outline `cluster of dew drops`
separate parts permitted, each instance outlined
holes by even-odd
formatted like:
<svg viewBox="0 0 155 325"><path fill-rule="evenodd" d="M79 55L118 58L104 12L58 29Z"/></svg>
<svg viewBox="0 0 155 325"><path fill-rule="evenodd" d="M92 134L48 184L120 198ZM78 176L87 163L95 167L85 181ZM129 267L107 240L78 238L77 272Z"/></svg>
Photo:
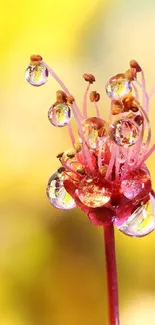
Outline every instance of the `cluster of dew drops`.
<svg viewBox="0 0 155 325"><path fill-rule="evenodd" d="M46 63L42 61L42 57L36 55L31 57L31 61L26 70L26 79L32 86L41 86L47 82L49 73L55 78L66 92L61 90L57 91L56 96L56 102L49 108L48 115L49 120L53 126L58 127L68 126L68 128L73 147L58 155L57 157L62 164L49 179L47 187L47 195L50 202L53 206L59 209L64 210L75 208L77 204L76 200L66 190L64 184L65 180L69 180L73 183L75 190L75 195L81 203L90 208L108 207L115 211L115 216L113 221L116 227L125 234L130 236L141 237L147 235L155 229L155 206L150 174L145 164L145 160L149 157L149 146L151 138L151 130L148 115L148 98L144 83L144 79L142 84L137 80L137 73L141 71L143 79L144 77L143 71L137 62L133 60L130 63L130 69L124 73L118 74L108 80L105 87L107 95L111 100L110 114L109 123L101 118L98 103L101 95L95 91L92 91L89 96L90 101L96 110L96 117L87 117L88 96L91 84L95 81L95 77L91 74L84 74L83 77L87 83L87 87L83 99L83 112L80 111L73 97L55 73ZM73 114L75 118L78 126L78 142L75 142L74 136L71 125L71 119ZM142 107L139 102L139 94L136 85L141 86L142 92ZM144 136L147 128L147 135L144 144Z"/></svg>

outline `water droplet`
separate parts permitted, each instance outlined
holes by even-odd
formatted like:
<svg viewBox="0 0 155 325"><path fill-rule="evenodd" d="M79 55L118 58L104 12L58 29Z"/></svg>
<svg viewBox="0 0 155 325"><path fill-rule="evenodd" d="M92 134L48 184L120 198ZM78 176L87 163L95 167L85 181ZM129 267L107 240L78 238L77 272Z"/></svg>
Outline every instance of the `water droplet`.
<svg viewBox="0 0 155 325"><path fill-rule="evenodd" d="M135 159L133 158L131 158L128 163L129 166L133 166L135 163Z"/></svg>
<svg viewBox="0 0 155 325"><path fill-rule="evenodd" d="M115 221L115 226L122 232L127 235L135 237L142 237L152 232L155 228L155 199L151 194L150 196L150 200L144 205L139 206L130 216L129 218L120 225L117 224L117 221Z"/></svg>
<svg viewBox="0 0 155 325"><path fill-rule="evenodd" d="M117 158L117 160L118 160L120 164L125 163L126 159L125 155L121 152L120 152Z"/></svg>
<svg viewBox="0 0 155 325"><path fill-rule="evenodd" d="M48 69L41 63L40 63L36 65L30 64L26 70L25 77L26 79L31 85L36 86L40 86L46 83L48 79Z"/></svg>
<svg viewBox="0 0 155 325"><path fill-rule="evenodd" d="M71 107L64 103L60 103L55 106L53 106L49 109L48 114L49 121L55 126L59 127L63 127L69 124L69 123L71 119Z"/></svg>
<svg viewBox="0 0 155 325"><path fill-rule="evenodd" d="M128 94L131 90L131 83L130 81L126 79L124 74L117 74L117 75L109 79L106 85L106 92L109 97L114 100L119 100Z"/></svg>
<svg viewBox="0 0 155 325"><path fill-rule="evenodd" d="M107 134L107 123L103 120L99 118L95 117L93 117L85 120L81 123L84 134L85 139L87 144L89 147L90 148L94 150L98 148L100 144L104 137L106 138Z"/></svg>
<svg viewBox="0 0 155 325"><path fill-rule="evenodd" d="M62 164L66 167L70 168L82 174L82 173L84 170L84 166L79 162L77 158L76 151L74 148L72 148L67 150L63 153L62 158Z"/></svg>
<svg viewBox="0 0 155 325"><path fill-rule="evenodd" d="M66 210L71 209L76 207L76 204L72 197L69 194L65 189L63 183L64 179L64 175L63 172L61 173L58 172L58 169L50 178L48 182L46 191L49 202L56 208L63 210Z"/></svg>
<svg viewBox="0 0 155 325"><path fill-rule="evenodd" d="M131 200L135 199L139 199L141 200L147 196L150 193L151 189L151 182L149 174L145 170L141 169L139 169L127 175L127 177L122 181L121 185L121 189L125 197Z"/></svg>
<svg viewBox="0 0 155 325"><path fill-rule="evenodd" d="M93 208L100 207L104 205L109 201L111 197L111 193L109 189L106 185L107 185L105 181L103 184L94 184L93 179L89 178L85 179L83 179L80 184L80 187L76 190L76 194L77 194L81 202L85 205Z"/></svg>
<svg viewBox="0 0 155 325"><path fill-rule="evenodd" d="M111 137L115 142L117 145L125 147L129 147L135 144L138 139L139 135L139 130L138 126L136 126L134 122L130 120L126 119L121 119L116 121L111 125L111 129L110 133Z"/></svg>

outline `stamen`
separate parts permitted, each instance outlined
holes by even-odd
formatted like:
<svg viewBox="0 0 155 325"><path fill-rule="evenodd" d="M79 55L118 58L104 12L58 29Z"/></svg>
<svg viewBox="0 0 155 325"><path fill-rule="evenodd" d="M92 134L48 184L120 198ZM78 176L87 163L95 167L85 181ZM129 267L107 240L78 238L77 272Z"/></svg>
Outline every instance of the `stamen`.
<svg viewBox="0 0 155 325"><path fill-rule="evenodd" d="M115 178L117 182L119 180L119 176L120 164L118 159L116 157L116 159L115 164L115 168L116 166L115 171ZM120 152L119 148L117 148L116 155L116 156L117 157L118 157Z"/></svg>
<svg viewBox="0 0 155 325"><path fill-rule="evenodd" d="M148 133L146 142L142 153L142 157L138 165L139 166L141 165L141 161L143 161L145 154L146 154L150 144L151 138L151 127L149 119L146 113L140 105L139 109L142 113L146 121L148 128Z"/></svg>
<svg viewBox="0 0 155 325"><path fill-rule="evenodd" d="M148 114L149 108L149 97L145 87L145 80L144 78L142 85L136 78L134 79L135 81L139 86L142 90L143 96L143 101L142 106L144 109L146 113L147 114Z"/></svg>
<svg viewBox="0 0 155 325"><path fill-rule="evenodd" d="M115 161L117 153L117 146L114 144L113 146L111 158L108 166L105 178L107 181L110 175L111 175L112 171Z"/></svg>
<svg viewBox="0 0 155 325"><path fill-rule="evenodd" d="M132 86L134 90L135 93L135 97L138 102L139 100L139 93L137 88L133 82L132 81Z"/></svg>
<svg viewBox="0 0 155 325"><path fill-rule="evenodd" d="M151 90L149 94L149 98L150 100L153 95L154 95L155 91L155 85L154 85Z"/></svg>
<svg viewBox="0 0 155 325"><path fill-rule="evenodd" d="M142 161L141 160L141 165L146 161L155 150L155 144L153 144L153 145L148 151L145 155Z"/></svg>
<svg viewBox="0 0 155 325"><path fill-rule="evenodd" d="M68 130L69 134L73 147L74 147L75 142L75 138L73 132L72 127L69 123L68 125Z"/></svg>
<svg viewBox="0 0 155 325"><path fill-rule="evenodd" d="M94 103L96 110L96 115L99 119L100 117L100 113L99 108L97 102L94 102Z"/></svg>
<svg viewBox="0 0 155 325"><path fill-rule="evenodd" d="M88 94L90 87L91 84L89 83L86 89L83 99L83 115L85 119L88 117L87 114L87 100Z"/></svg>

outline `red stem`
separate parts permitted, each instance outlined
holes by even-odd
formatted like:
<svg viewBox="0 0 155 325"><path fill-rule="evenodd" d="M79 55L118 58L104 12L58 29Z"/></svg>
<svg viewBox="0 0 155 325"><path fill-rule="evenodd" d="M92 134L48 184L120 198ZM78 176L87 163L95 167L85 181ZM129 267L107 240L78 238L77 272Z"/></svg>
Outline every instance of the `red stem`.
<svg viewBox="0 0 155 325"><path fill-rule="evenodd" d="M114 228L113 223L104 226L104 237L105 247L106 267L107 275L108 295L109 315L109 325L119 325L119 320L118 299L118 294L117 275L116 262L115 249Z"/></svg>

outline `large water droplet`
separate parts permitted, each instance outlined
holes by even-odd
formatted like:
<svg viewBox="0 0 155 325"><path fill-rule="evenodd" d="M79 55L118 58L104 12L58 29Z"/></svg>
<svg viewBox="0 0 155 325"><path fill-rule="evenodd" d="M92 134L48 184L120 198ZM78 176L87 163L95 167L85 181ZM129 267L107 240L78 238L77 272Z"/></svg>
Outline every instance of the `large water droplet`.
<svg viewBox="0 0 155 325"><path fill-rule="evenodd" d="M48 69L41 63L40 63L36 65L31 64L27 67L25 75L26 80L32 85L35 86L40 86L46 83L48 79Z"/></svg>
<svg viewBox="0 0 155 325"><path fill-rule="evenodd" d="M65 190L63 182L64 180L64 176L63 172L59 172L59 170L57 170L50 178L48 182L46 191L49 201L54 207L62 210L66 210L71 209L76 207L76 203L75 202L68 192Z"/></svg>
<svg viewBox="0 0 155 325"><path fill-rule="evenodd" d="M105 184L94 184L93 179L89 178L88 178L81 181L80 186L76 191L76 193L82 203L87 206L90 207L94 208L103 206L104 205L109 201L111 197L111 193L108 187L106 187L106 182L103 183Z"/></svg>
<svg viewBox="0 0 155 325"><path fill-rule="evenodd" d="M83 174L85 173L84 170L84 166L79 162L77 158L76 151L76 150L72 148L67 150L63 153L62 158L62 163L66 168L67 166L70 170L70 168L75 171L79 173L79 174Z"/></svg>
<svg viewBox="0 0 155 325"><path fill-rule="evenodd" d="M141 206L136 209L128 219L121 224L117 224L117 221L115 221L115 226L122 232L127 235L135 237L142 237L148 234L154 230L155 228L155 198L151 195L150 194L150 199L146 204Z"/></svg>
<svg viewBox="0 0 155 325"><path fill-rule="evenodd" d="M121 184L121 189L125 197L131 200L136 199L136 200L140 199L141 200L145 198L150 193L151 189L151 181L150 176L146 170L142 169L137 169L139 170L136 170L127 175L125 179L124 178Z"/></svg>
<svg viewBox="0 0 155 325"><path fill-rule="evenodd" d="M120 152L117 158L117 159L121 165L122 164L125 163L126 159L125 154L124 156L123 152Z"/></svg>
<svg viewBox="0 0 155 325"><path fill-rule="evenodd" d="M128 94L131 90L131 83L130 81L126 79L124 74L117 74L117 75L109 79L107 83L106 84L106 92L109 97L114 100L119 100Z"/></svg>
<svg viewBox="0 0 155 325"><path fill-rule="evenodd" d="M64 103L60 103L55 106L53 106L49 109L48 114L49 121L55 126L59 127L63 127L69 124L69 123L71 119L71 107Z"/></svg>
<svg viewBox="0 0 155 325"><path fill-rule="evenodd" d="M133 121L126 119L121 119L116 121L111 125L111 127L110 134L112 139L114 140L117 145L125 147L129 147L135 144L138 139L139 135L139 129Z"/></svg>
<svg viewBox="0 0 155 325"><path fill-rule="evenodd" d="M99 118L95 117L93 117L85 120L81 123L84 134L85 140L90 149L94 149L94 150L98 148L101 142L101 138L103 142L103 138L107 136L107 123L103 120Z"/></svg>

